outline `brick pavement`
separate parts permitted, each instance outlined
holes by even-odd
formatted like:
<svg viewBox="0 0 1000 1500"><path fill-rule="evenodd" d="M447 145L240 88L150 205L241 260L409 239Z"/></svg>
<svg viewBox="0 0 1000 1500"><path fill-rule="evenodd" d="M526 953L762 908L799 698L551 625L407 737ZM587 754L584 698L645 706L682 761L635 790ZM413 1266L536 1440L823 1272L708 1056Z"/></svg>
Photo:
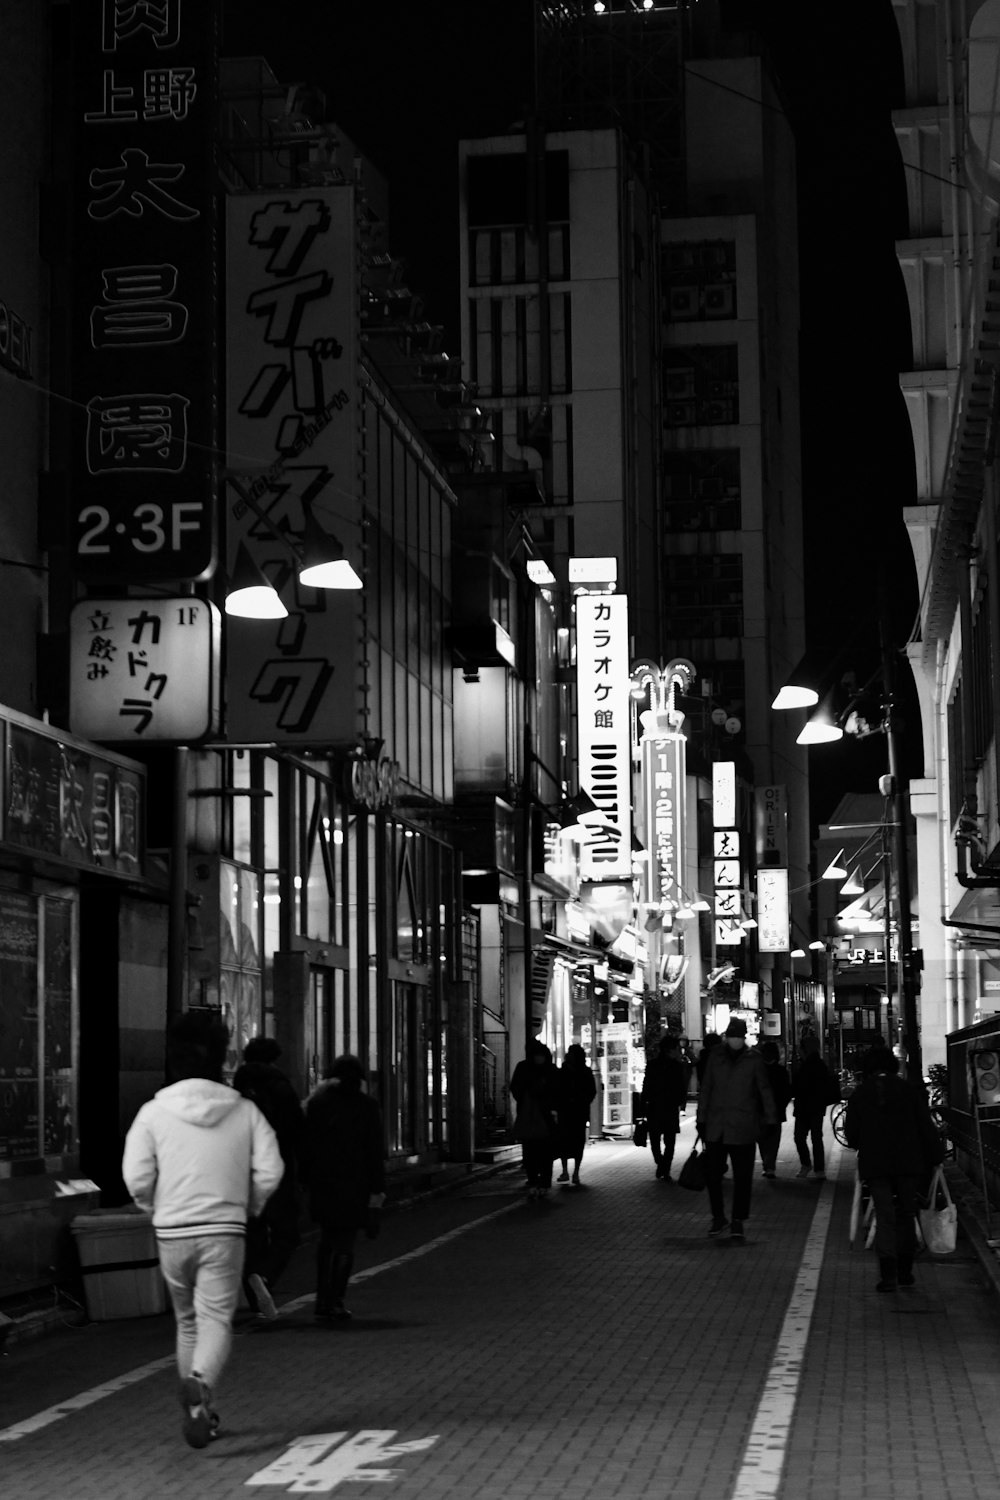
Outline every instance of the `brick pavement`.
<svg viewBox="0 0 1000 1500"><path fill-rule="evenodd" d="M952 1263L918 1263L916 1293L878 1296L874 1256L846 1244L853 1158L845 1154L838 1185L796 1180L788 1126L776 1182L756 1181L746 1246L707 1240L707 1200L654 1181L650 1156L628 1144L596 1143L583 1161L585 1189L555 1188L545 1204L527 1204L514 1171L389 1216L381 1239L358 1256L369 1271L353 1289L354 1324L344 1332L316 1329L302 1300L310 1285L309 1249L300 1251L283 1299L292 1307L278 1322L241 1331L219 1398L227 1436L202 1453L181 1441L172 1373L159 1371L0 1450L4 1500L168 1500L226 1500L293 1493L290 1483L248 1486L304 1435L385 1431L403 1442L435 1437L433 1446L373 1464L397 1477L350 1482L349 1500L376 1493L411 1500L728 1500L746 1479L745 1451L820 1192L832 1196L833 1209L778 1500L979 1500L1000 1495L1000 1437L990 1416L1000 1400L1000 1311L964 1241ZM13 1350L0 1364L0 1428L169 1352L168 1317L72 1330ZM344 1445L330 1440L331 1457L312 1471L317 1493ZM431 1252L408 1259L430 1240L440 1240ZM694 1127L687 1119L678 1163Z"/></svg>

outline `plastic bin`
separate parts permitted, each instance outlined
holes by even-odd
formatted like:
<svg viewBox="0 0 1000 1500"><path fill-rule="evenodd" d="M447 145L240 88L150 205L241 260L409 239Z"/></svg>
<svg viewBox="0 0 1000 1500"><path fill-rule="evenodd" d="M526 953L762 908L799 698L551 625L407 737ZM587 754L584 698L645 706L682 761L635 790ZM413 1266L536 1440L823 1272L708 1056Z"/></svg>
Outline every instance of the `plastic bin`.
<svg viewBox="0 0 1000 1500"><path fill-rule="evenodd" d="M167 1305L166 1288L160 1271L151 1219L143 1213L98 1213L76 1216L71 1226L80 1261L88 1316L96 1322L164 1313Z"/></svg>

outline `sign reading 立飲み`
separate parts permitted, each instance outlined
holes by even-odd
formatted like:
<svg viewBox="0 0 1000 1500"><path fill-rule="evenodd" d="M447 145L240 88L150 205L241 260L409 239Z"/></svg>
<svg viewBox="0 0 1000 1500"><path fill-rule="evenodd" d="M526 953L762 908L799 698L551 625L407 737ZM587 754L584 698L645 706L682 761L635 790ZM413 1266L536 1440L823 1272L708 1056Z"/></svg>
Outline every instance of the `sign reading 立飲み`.
<svg viewBox="0 0 1000 1500"><path fill-rule="evenodd" d="M630 689L628 639L628 605L626 595L582 594L576 598L578 728L578 762L581 788L593 799L604 821L588 830L581 857L581 878L599 881L631 877L630 718Z"/></svg>

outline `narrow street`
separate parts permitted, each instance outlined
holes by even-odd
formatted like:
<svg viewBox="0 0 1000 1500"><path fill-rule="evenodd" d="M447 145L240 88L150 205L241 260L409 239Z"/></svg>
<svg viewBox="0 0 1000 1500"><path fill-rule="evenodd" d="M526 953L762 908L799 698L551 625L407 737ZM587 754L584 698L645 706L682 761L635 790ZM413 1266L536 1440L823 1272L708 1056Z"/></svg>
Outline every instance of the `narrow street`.
<svg viewBox="0 0 1000 1500"><path fill-rule="evenodd" d="M362 1500L370 1483L402 1500L648 1500L758 1500L770 1496L799 1500L994 1500L1000 1489L999 1379L995 1362L1000 1312L965 1241L947 1263L918 1258L916 1290L878 1296L874 1255L847 1243L854 1155L833 1147L826 1184L797 1180L788 1129L775 1182L756 1181L746 1245L707 1239L707 1200L654 1180L650 1156L626 1144L598 1142L587 1149L581 1189L557 1185L543 1203L527 1203L514 1168L390 1214L376 1244L362 1242L349 1302L356 1317L343 1332L313 1326L310 1247L304 1244L277 1298L282 1316L270 1324L240 1316L238 1337L218 1399L224 1434L204 1452L188 1449L181 1436L169 1316L92 1324L14 1346L0 1364L0 1465L5 1500L155 1500L333 1492L349 1481L352 1500ZM689 1148L694 1121L686 1119L675 1167Z"/></svg>

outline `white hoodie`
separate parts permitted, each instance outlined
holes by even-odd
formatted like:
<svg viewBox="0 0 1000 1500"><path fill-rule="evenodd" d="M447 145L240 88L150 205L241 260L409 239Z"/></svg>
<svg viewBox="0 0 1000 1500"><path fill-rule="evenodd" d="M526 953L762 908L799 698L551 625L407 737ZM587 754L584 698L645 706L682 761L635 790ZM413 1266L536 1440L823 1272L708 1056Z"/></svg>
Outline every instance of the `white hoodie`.
<svg viewBox="0 0 1000 1500"><path fill-rule="evenodd" d="M126 1137L122 1169L125 1183L137 1205L152 1215L155 1232L159 1239L180 1239L202 1234L244 1235L247 1216L258 1214L283 1177L284 1165L274 1132L257 1106L226 1085L201 1078L188 1078L161 1090L140 1109Z"/></svg>

